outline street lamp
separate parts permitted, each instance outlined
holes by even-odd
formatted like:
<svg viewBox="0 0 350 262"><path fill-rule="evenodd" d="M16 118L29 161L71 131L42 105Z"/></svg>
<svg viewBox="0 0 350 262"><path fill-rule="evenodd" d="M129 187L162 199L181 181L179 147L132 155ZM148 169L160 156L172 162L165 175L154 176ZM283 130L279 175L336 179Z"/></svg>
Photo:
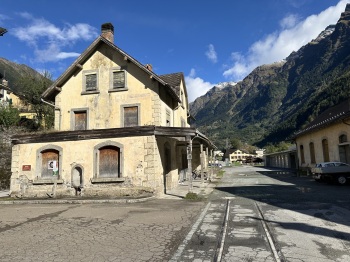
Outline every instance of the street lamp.
<svg viewBox="0 0 350 262"><path fill-rule="evenodd" d="M3 36L7 31L5 28L0 27L0 36Z"/></svg>

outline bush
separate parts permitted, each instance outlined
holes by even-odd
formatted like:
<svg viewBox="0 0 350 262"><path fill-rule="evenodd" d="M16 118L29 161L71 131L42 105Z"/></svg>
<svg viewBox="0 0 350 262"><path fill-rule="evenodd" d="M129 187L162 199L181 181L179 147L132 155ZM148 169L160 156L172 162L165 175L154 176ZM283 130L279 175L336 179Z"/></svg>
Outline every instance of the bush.
<svg viewBox="0 0 350 262"><path fill-rule="evenodd" d="M185 199L190 200L198 200L202 199L198 196L198 194L191 192L190 192L186 194Z"/></svg>

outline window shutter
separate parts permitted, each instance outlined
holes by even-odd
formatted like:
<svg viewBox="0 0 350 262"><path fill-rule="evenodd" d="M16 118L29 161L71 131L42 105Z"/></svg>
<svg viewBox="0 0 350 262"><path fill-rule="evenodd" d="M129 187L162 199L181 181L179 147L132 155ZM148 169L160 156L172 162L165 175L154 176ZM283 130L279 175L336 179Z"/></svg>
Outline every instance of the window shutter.
<svg viewBox="0 0 350 262"><path fill-rule="evenodd" d="M124 127L127 127L138 126L138 107L136 106L132 106L134 107L125 107L124 110Z"/></svg>
<svg viewBox="0 0 350 262"><path fill-rule="evenodd" d="M117 72L113 72L113 88L121 88L125 87L125 72L123 71L115 71Z"/></svg>
<svg viewBox="0 0 350 262"><path fill-rule="evenodd" d="M86 75L86 91L96 90L97 86L97 75L95 74L88 74L90 75Z"/></svg>

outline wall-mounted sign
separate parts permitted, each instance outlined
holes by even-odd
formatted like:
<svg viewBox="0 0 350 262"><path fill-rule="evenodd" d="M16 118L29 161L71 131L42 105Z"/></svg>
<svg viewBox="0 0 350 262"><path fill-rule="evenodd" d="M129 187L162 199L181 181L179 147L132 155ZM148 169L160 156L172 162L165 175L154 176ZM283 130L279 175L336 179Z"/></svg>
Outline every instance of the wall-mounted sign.
<svg viewBox="0 0 350 262"><path fill-rule="evenodd" d="M49 160L48 163L48 168L49 170L53 170L57 169L57 161L55 160Z"/></svg>
<svg viewBox="0 0 350 262"><path fill-rule="evenodd" d="M22 171L31 171L31 165L23 165L22 167Z"/></svg>

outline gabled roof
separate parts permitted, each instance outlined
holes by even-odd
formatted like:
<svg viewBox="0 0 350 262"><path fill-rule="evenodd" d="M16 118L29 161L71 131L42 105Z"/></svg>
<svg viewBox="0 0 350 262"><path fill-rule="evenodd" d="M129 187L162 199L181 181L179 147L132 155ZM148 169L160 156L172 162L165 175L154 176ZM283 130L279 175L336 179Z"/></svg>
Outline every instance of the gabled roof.
<svg viewBox="0 0 350 262"><path fill-rule="evenodd" d="M166 74L158 76L162 79L162 80L166 82L173 88L177 95L177 96L181 98L180 95L180 88L181 82L183 83L185 91L186 92L185 82L184 80L184 76L182 72L177 72L179 73ZM186 95L187 97L187 92Z"/></svg>
<svg viewBox="0 0 350 262"><path fill-rule="evenodd" d="M309 124L303 129L299 131L294 134L294 138L295 138L301 135L321 129L322 129L332 124L336 123L341 122L350 117L350 98L326 110L317 117Z"/></svg>
<svg viewBox="0 0 350 262"><path fill-rule="evenodd" d="M97 49L101 45L106 45L110 47L113 51L118 52L126 59L134 64L149 75L153 79L159 82L173 98L179 102L181 102L181 100L175 91L177 88L166 81L152 71L147 68L142 64L124 51L111 42L105 38L100 35L67 69L42 95L42 98L54 101L54 97L61 91L61 88L64 84L76 71L81 70L82 66L86 61ZM183 73L176 73L181 74L183 79Z"/></svg>

